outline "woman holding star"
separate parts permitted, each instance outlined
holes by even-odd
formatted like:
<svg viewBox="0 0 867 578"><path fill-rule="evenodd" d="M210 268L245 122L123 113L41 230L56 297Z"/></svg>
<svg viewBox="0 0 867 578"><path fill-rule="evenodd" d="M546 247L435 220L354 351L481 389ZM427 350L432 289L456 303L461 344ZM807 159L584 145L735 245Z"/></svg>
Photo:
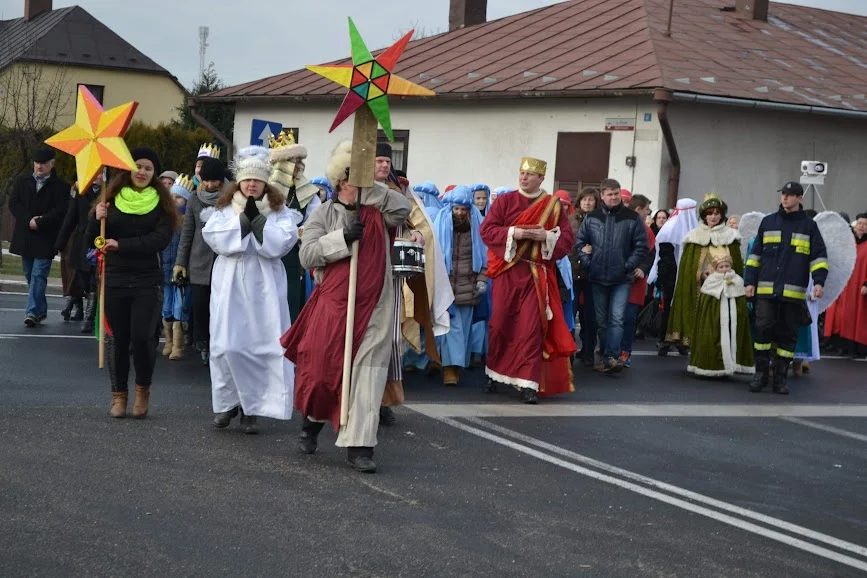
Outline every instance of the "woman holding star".
<svg viewBox="0 0 867 578"><path fill-rule="evenodd" d="M136 169L120 173L107 187L104 202L97 203L92 210L86 238L89 246L96 247L95 241L100 234L100 220L105 220L104 273L106 291L103 306L107 325L105 340L112 391L111 418L126 417L130 363L129 349L132 345L132 362L135 372L135 400L132 412L133 418L143 418L148 414L150 389L156 360L157 334L162 302L162 271L158 256L170 243L173 232L180 228L180 220L173 198L157 176L161 173L160 161L155 151L144 146L130 151Z"/></svg>

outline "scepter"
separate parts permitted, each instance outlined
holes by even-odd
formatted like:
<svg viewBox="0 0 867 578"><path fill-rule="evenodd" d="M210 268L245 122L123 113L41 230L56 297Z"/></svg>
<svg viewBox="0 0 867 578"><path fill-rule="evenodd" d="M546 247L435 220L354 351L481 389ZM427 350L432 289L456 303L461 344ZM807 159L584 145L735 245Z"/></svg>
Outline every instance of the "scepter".
<svg viewBox="0 0 867 578"><path fill-rule="evenodd" d="M45 144L74 156L76 160L77 180L79 194L85 194L101 170L104 178L99 203L105 203L107 184L107 166L132 171L137 168L123 137L127 131L138 106L138 102L130 102L106 111L100 103L84 85L79 85L75 123L46 140ZM99 316L98 327L99 349L99 369L104 368L105 349L104 345L106 328L104 307L105 287L103 250L105 246L106 223L102 218L100 225L100 236L94 240L94 245L99 252Z"/></svg>
<svg viewBox="0 0 867 578"><path fill-rule="evenodd" d="M355 203L361 206L361 189L373 187L375 172L375 151L377 139L377 130L380 125L389 141L394 141L388 96L435 96L434 92L393 74L394 67L415 32L411 30L390 47L374 58L361 37L351 18L349 24L352 59L352 65L322 66L310 66L306 68L349 89L331 127L330 133L351 115L355 114L352 144L349 181L351 185L359 188L359 197ZM340 425L345 426L348 421L355 311L359 241L353 243L350 264L345 343L341 397Z"/></svg>

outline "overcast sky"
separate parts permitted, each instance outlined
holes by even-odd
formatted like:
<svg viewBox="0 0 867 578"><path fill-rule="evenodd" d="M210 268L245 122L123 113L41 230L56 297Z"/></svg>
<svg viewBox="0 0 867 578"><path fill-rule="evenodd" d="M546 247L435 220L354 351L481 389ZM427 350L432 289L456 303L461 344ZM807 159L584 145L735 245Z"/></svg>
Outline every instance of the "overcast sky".
<svg viewBox="0 0 867 578"><path fill-rule="evenodd" d="M145 3L126 0L54 0L54 8L78 4L177 77L186 86L191 86L199 71L199 26L209 26L210 34L206 60L214 62L217 72L227 85L237 84L348 56L349 46L346 17L351 16L371 49L384 47L414 26L430 32L447 31L449 0L273 0L149 0ZM556 0L488 0L488 20L494 19L556 3ZM789 3L867 15L867 0L783 0ZM23 16L25 0L0 0L0 20Z"/></svg>

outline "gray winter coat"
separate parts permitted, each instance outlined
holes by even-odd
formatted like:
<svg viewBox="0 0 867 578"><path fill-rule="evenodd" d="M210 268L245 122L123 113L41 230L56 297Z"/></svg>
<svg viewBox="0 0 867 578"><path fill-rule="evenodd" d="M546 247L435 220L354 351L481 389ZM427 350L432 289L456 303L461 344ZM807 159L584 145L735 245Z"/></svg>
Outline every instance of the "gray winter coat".
<svg viewBox="0 0 867 578"><path fill-rule="evenodd" d="M575 245L580 261L587 273L591 284L616 285L632 282L635 269L641 265L649 250L646 230L638 214L621 203L612 209L603 206L586 215L579 229ZM580 250L588 244L592 246L592 253L589 255Z"/></svg>
<svg viewBox="0 0 867 578"><path fill-rule="evenodd" d="M450 276L451 285L455 297L454 304L459 306L468 305L477 305L479 301L479 296L476 292L475 286L478 281L487 282L484 268L477 274L473 272L473 260L472 231L462 232L453 231L452 256L452 272Z"/></svg>
<svg viewBox="0 0 867 578"><path fill-rule="evenodd" d="M211 275L215 255L211 248L203 239L202 232L205 223L202 219L202 211L208 209L214 209L202 203L198 192L190 196L187 206L175 263L186 268L190 283L197 285L210 285ZM233 183L227 181L224 185L223 191Z"/></svg>

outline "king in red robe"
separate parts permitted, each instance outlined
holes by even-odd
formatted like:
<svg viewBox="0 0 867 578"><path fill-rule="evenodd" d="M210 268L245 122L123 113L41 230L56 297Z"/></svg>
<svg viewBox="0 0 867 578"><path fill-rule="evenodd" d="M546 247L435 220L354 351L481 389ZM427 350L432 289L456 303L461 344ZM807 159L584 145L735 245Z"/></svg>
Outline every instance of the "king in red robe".
<svg viewBox="0 0 867 578"><path fill-rule="evenodd" d="M525 157L521 165L519 190L500 195L491 206L481 227L481 236L488 248L488 276L493 279L492 294L492 314L489 325L489 344L486 372L493 382L511 385L520 391L524 403L537 403L537 396L548 396L574 391L571 356L577 349L564 317L556 276L556 261L566 256L574 243L574 234L558 197L547 194L540 189L547 167L545 161Z"/></svg>

